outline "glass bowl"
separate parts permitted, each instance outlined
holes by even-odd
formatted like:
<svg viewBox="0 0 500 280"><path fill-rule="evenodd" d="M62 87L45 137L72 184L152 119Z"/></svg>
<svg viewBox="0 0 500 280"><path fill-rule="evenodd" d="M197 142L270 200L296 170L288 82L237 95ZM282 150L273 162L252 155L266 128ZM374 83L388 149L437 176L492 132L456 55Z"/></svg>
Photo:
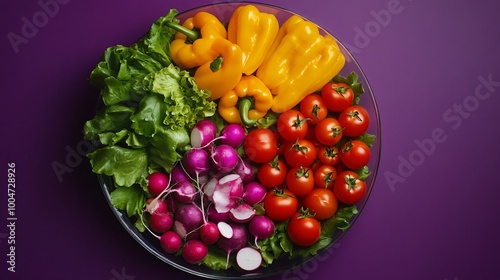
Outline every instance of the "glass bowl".
<svg viewBox="0 0 500 280"><path fill-rule="evenodd" d="M339 230L335 232L331 243L326 247L320 250L317 255L304 259L299 258L289 259L285 256L277 260L267 267L262 267L252 272L248 272L231 268L227 270L213 270L205 266L187 263L181 257L166 253L161 249L159 241L148 232L141 233L135 228L134 224L125 213L115 208L111 203L110 193L114 189L112 178L98 175L99 181L109 205L120 222L136 241L152 254L171 266L196 276L212 279L227 279L260 278L282 274L324 253L332 246L339 241L348 230L343 231ZM376 140L371 149L371 158L368 164L371 174L366 180L367 191L363 199L356 204L358 211L350 220L351 227L359 216L367 202L374 185L379 164L381 145L381 131L379 115L374 95L366 77L358 63L342 43L337 40L340 48L346 59L346 63L339 75L345 76L354 71L358 76L358 81L364 86L364 92L361 98L360 105L364 106L370 115L371 121L367 132L376 136ZM220 3L203 6L179 13L177 17L181 22L201 11L212 13L223 22L227 22L235 9L240 6L250 4L254 5L262 12L274 14L281 24L292 15L296 13L276 6L251 2L229 2L227 3ZM322 34L328 34L327 30L319 27Z"/></svg>

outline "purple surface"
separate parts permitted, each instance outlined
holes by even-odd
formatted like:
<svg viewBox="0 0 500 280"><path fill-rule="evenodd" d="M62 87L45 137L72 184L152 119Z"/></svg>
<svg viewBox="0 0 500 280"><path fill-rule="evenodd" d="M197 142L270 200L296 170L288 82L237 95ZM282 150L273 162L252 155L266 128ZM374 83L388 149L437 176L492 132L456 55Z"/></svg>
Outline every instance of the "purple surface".
<svg viewBox="0 0 500 280"><path fill-rule="evenodd" d="M375 188L361 216L331 254L279 279L500 279L496 263L500 259L499 186L497 181L500 147L498 143L500 110L500 63L498 30L500 5L494 1L413 1L409 0L345 1L294 1L276 0L267 2L299 13L329 30L352 51L368 77L376 97L381 115L383 142L382 157ZM146 251L125 232L110 210L87 161L74 152L85 148L81 141L83 122L93 116L97 92L87 84L87 77L106 47L118 44L130 44L146 31L152 22L173 7L181 11L197 6L221 1L96 1L43 0L38 1L3 1L0 7L2 100L1 123L2 136L0 210L0 279L195 279L164 264ZM9 255L7 209L7 165L10 161L16 164L16 184L15 273L9 272L6 260ZM66 165L67 172L57 177L52 164ZM24 37L17 47L9 40L14 34ZM24 20L39 24L35 30L27 28ZM40 3L51 3L49 16Z"/></svg>

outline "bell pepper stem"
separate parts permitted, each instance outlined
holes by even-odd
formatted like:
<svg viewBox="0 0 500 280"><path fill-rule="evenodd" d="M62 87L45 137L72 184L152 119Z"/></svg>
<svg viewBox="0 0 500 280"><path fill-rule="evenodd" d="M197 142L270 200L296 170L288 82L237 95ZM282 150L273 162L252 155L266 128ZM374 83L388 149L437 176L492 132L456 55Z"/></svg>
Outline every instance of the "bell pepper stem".
<svg viewBox="0 0 500 280"><path fill-rule="evenodd" d="M222 62L223 64L224 58L222 56L218 56L212 61L210 65L210 70L211 68L212 72L217 72L222 66Z"/></svg>
<svg viewBox="0 0 500 280"><path fill-rule="evenodd" d="M247 98L242 98L244 99L240 100L239 105L240 118L241 118L243 124L248 127L251 126L253 126L256 122L256 120L249 119L248 116L249 111L252 105L252 101L251 100Z"/></svg>
<svg viewBox="0 0 500 280"><path fill-rule="evenodd" d="M171 21L166 23L167 26L177 31L182 33L187 36L188 39L192 42L200 38L200 34L198 31L189 29L175 22Z"/></svg>

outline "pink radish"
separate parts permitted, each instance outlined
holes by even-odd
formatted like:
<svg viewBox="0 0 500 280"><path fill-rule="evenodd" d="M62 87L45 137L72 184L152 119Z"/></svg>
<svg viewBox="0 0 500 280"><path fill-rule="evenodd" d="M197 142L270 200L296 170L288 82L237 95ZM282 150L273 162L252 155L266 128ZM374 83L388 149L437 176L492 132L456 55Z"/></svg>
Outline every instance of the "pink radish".
<svg viewBox="0 0 500 280"><path fill-rule="evenodd" d="M195 148L199 148L205 146L215 139L217 133L217 129L215 124L209 120L205 119L197 122L197 123L192 130L190 136L191 142L191 146Z"/></svg>
<svg viewBox="0 0 500 280"><path fill-rule="evenodd" d="M237 174L241 177L243 184L247 184L255 180L255 174L254 169L252 165L249 161L245 159L239 158L238 164L234 167L233 173Z"/></svg>
<svg viewBox="0 0 500 280"><path fill-rule="evenodd" d="M218 185L218 179L214 177L207 182L202 186L204 195L208 198L209 201L213 201L213 194L217 185Z"/></svg>
<svg viewBox="0 0 500 280"><path fill-rule="evenodd" d="M227 173L231 171L235 168L238 163L239 159L238 155L235 149L228 145L223 144L214 148L211 156L212 164L214 167L216 172Z"/></svg>
<svg viewBox="0 0 500 280"><path fill-rule="evenodd" d="M222 236L226 238L231 238L233 235L233 230L231 226L228 223L224 222L219 222L217 225L219 231L221 236Z"/></svg>
<svg viewBox="0 0 500 280"><path fill-rule="evenodd" d="M217 138L222 140L220 140L222 144L226 144L234 148L236 148L240 146L243 142L245 138L246 134L244 129L241 125L237 124L227 124L221 131L221 136Z"/></svg>
<svg viewBox="0 0 500 280"><path fill-rule="evenodd" d="M257 182L250 182L244 186L244 190L243 199L246 203L252 206L263 201L265 196L267 192L267 190L264 186Z"/></svg>
<svg viewBox="0 0 500 280"><path fill-rule="evenodd" d="M274 234L275 228L274 222L269 218L266 216L256 216L251 219L251 220L249 224L249 231L255 238L254 242L257 247L257 240L260 239L265 239L270 237Z"/></svg>
<svg viewBox="0 0 500 280"><path fill-rule="evenodd" d="M146 201L145 211L151 214L156 213L167 213L168 211L168 207L166 202L164 199L154 198L148 198Z"/></svg>
<svg viewBox="0 0 500 280"><path fill-rule="evenodd" d="M252 271L260 267L260 266L262 262L262 257L261 253L257 250L251 247L244 247L237 252L236 257L236 262L238 266L242 269L246 271Z"/></svg>
<svg viewBox="0 0 500 280"><path fill-rule="evenodd" d="M150 194L155 197L161 194L167 187L169 183L169 179L167 175L161 172L154 172L148 176L148 183L147 187Z"/></svg>
<svg viewBox="0 0 500 280"><path fill-rule="evenodd" d="M222 236L218 239L217 246L226 252L227 252L226 265L226 269L229 263L229 259L231 252L234 252L246 246L248 239L248 234L247 230L245 226L241 224L230 224L233 232L232 236L229 238Z"/></svg>
<svg viewBox="0 0 500 280"><path fill-rule="evenodd" d="M202 241L198 240L188 240L184 245L182 251L182 255L184 259L185 260L190 263L193 264L199 263L201 261L207 256L208 252L208 247Z"/></svg>
<svg viewBox="0 0 500 280"><path fill-rule="evenodd" d="M229 216L232 221L239 223L245 223L249 221L255 216L256 210L247 204L241 204L230 210L229 211Z"/></svg>
<svg viewBox="0 0 500 280"><path fill-rule="evenodd" d="M240 176L236 174L231 174L223 177L219 181L215 188L213 195L213 200L215 207L217 211L222 213L227 212L235 206L238 200L242 198L243 192L243 186L242 181Z"/></svg>
<svg viewBox="0 0 500 280"><path fill-rule="evenodd" d="M179 183L175 186L174 190L172 190L174 198L178 201L182 203L190 203L194 201L197 193L196 189L190 181L184 181Z"/></svg>
<svg viewBox="0 0 500 280"><path fill-rule="evenodd" d="M207 216L208 220L214 222L214 223L223 222L227 222L229 219L229 212L224 212L222 213L217 211L215 208L214 204L212 204L208 207L207 212Z"/></svg>
<svg viewBox="0 0 500 280"><path fill-rule="evenodd" d="M183 166L188 174L195 177L195 181L198 181L200 176L204 176L209 172L211 167L210 164L210 157L207 151L200 149L194 148L187 151L184 156L182 160Z"/></svg>
<svg viewBox="0 0 500 280"><path fill-rule="evenodd" d="M173 223L173 218L171 213L154 213L150 215L149 220L149 224L152 230L157 233L161 234L167 231L172 227Z"/></svg>
<svg viewBox="0 0 500 280"><path fill-rule="evenodd" d="M176 212L175 215L174 230L183 238L187 237L189 233L193 232L199 228L204 222L203 212L198 207L193 204L182 205Z"/></svg>
<svg viewBox="0 0 500 280"><path fill-rule="evenodd" d="M177 252L181 249L182 245L182 241L180 235L173 231L168 231L164 233L163 233L160 238L160 244L163 250L168 253L173 254Z"/></svg>
<svg viewBox="0 0 500 280"><path fill-rule="evenodd" d="M184 171L180 165L176 165L170 172L171 180L170 182L172 186L174 186L181 182L187 181L191 181L191 179Z"/></svg>
<svg viewBox="0 0 500 280"><path fill-rule="evenodd" d="M216 224L212 222L208 222L204 224L203 224L199 230L199 234L201 241L203 241L206 245L210 245L216 243L220 237L219 230Z"/></svg>

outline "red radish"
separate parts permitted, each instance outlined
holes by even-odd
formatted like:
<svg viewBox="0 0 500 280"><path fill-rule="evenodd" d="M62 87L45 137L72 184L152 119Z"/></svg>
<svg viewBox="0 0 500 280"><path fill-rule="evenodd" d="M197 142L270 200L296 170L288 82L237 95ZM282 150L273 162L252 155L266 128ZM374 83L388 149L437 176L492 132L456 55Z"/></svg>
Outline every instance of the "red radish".
<svg viewBox="0 0 500 280"><path fill-rule="evenodd" d="M175 213L183 204L178 201L171 195L167 196L166 196L165 200L168 207L169 211L175 214Z"/></svg>
<svg viewBox="0 0 500 280"><path fill-rule="evenodd" d="M187 181L191 181L191 179L184 171L180 165L177 165L171 170L170 175L171 177L170 182L172 186L174 186L179 183L182 182Z"/></svg>
<svg viewBox="0 0 500 280"><path fill-rule="evenodd" d="M213 194L217 185L218 185L218 179L214 177L207 182L203 185L203 192L208 199L209 201L213 201Z"/></svg>
<svg viewBox="0 0 500 280"><path fill-rule="evenodd" d="M269 218L266 216L256 216L251 219L251 220L249 224L249 230L251 234L255 237L255 245L258 246L257 244L257 240L260 239L265 239L270 237L274 234L275 228L274 222Z"/></svg>
<svg viewBox="0 0 500 280"><path fill-rule="evenodd" d="M202 149L194 148L187 151L184 156L182 162L184 168L188 174L195 177L196 181L198 181L198 177L206 175L210 169L210 157L207 151Z"/></svg>
<svg viewBox="0 0 500 280"><path fill-rule="evenodd" d="M173 254L179 251L182 246L182 241L180 235L173 231L168 231L161 235L160 240L160 244L163 250L168 253Z"/></svg>
<svg viewBox="0 0 500 280"><path fill-rule="evenodd" d="M265 196L267 192L267 189L261 184L257 182L250 182L244 186L244 190L243 197L244 201L251 206L252 206L263 201Z"/></svg>
<svg viewBox="0 0 500 280"><path fill-rule="evenodd" d="M178 183L173 191L173 195L176 200L182 203L189 203L193 202L196 196L197 192L196 188L193 185L190 181L184 181L179 183Z"/></svg>
<svg viewBox="0 0 500 280"><path fill-rule="evenodd" d="M161 172L154 172L148 176L148 183L147 187L150 194L155 197L159 195L167 188L169 181L169 179L167 175Z"/></svg>
<svg viewBox="0 0 500 280"><path fill-rule="evenodd" d="M232 221L239 223L245 223L249 221L255 216L256 210L247 204L241 204L235 207L230 210L229 211L229 216Z"/></svg>
<svg viewBox="0 0 500 280"><path fill-rule="evenodd" d="M212 164L217 172L226 173L230 172L235 168L238 163L239 159L238 155L235 149L228 145L222 144L216 147L215 147L211 155Z"/></svg>
<svg viewBox="0 0 500 280"><path fill-rule="evenodd" d="M216 243L220 237L219 230L216 224L212 222L208 222L204 224L203 224L199 230L199 234L200 238L206 245L210 245Z"/></svg>
<svg viewBox="0 0 500 280"><path fill-rule="evenodd" d="M219 182L216 186L213 195L213 201L215 205L216 210L223 213L227 212L235 206L238 200L242 198L243 192L243 186L242 181L240 176L236 174L231 174L225 176L219 180Z"/></svg>
<svg viewBox="0 0 500 280"><path fill-rule="evenodd" d="M197 123L192 130L190 135L191 143L191 147L198 148L203 147L207 145L215 139L217 133L217 129L215 124L209 120L205 119L197 122Z"/></svg>
<svg viewBox="0 0 500 280"><path fill-rule="evenodd" d="M227 252L226 267L227 268L229 262L229 258L231 253L245 247L248 241L248 233L245 225L241 224L237 224L233 223L234 224L230 224L233 232L232 236L229 238L222 236L218 239L217 245L219 248Z"/></svg>
<svg viewBox="0 0 500 280"><path fill-rule="evenodd" d="M168 207L166 202L164 199L156 198L148 198L146 201L145 211L151 214L156 213L167 213L168 211Z"/></svg>
<svg viewBox="0 0 500 280"><path fill-rule="evenodd" d="M226 238L231 238L233 235L233 230L231 226L228 223L224 222L219 222L217 225L219 231L221 236L222 236Z"/></svg>
<svg viewBox="0 0 500 280"><path fill-rule="evenodd" d="M208 220L214 222L214 223L223 222L227 222L229 219L229 212L225 212L221 213L216 211L214 204L212 204L208 207L207 212L207 216Z"/></svg>
<svg viewBox="0 0 500 280"><path fill-rule="evenodd" d="M251 271L256 269L261 266L262 261L262 257L261 253L257 250L251 247L244 247L237 252L236 257L236 261L239 267L244 270L249 271Z"/></svg>
<svg viewBox="0 0 500 280"><path fill-rule="evenodd" d="M233 171L233 173L237 174L241 177L243 184L247 184L255 180L255 174L254 169L250 162L249 161L245 159L239 158L239 162L238 163L235 167Z"/></svg>
<svg viewBox="0 0 500 280"><path fill-rule="evenodd" d="M149 224L152 230L157 233L161 234L171 229L172 226L174 221L173 222L173 217L171 213L154 213L150 215L149 220Z"/></svg>
<svg viewBox="0 0 500 280"><path fill-rule="evenodd" d="M204 259L208 253L208 247L202 241L198 240L188 240L184 245L182 251L182 253L183 259L192 264L194 264L198 263Z"/></svg>
<svg viewBox="0 0 500 280"><path fill-rule="evenodd" d="M236 124L227 124L221 131L221 136L217 138L221 139L221 144L226 144L234 148L236 148L240 146L243 142L245 138L246 134L244 129L242 125Z"/></svg>
<svg viewBox="0 0 500 280"><path fill-rule="evenodd" d="M198 207L193 204L182 205L176 212L175 215L174 229L182 238L186 238L189 233L194 231L200 227L204 223L204 219L202 211Z"/></svg>

